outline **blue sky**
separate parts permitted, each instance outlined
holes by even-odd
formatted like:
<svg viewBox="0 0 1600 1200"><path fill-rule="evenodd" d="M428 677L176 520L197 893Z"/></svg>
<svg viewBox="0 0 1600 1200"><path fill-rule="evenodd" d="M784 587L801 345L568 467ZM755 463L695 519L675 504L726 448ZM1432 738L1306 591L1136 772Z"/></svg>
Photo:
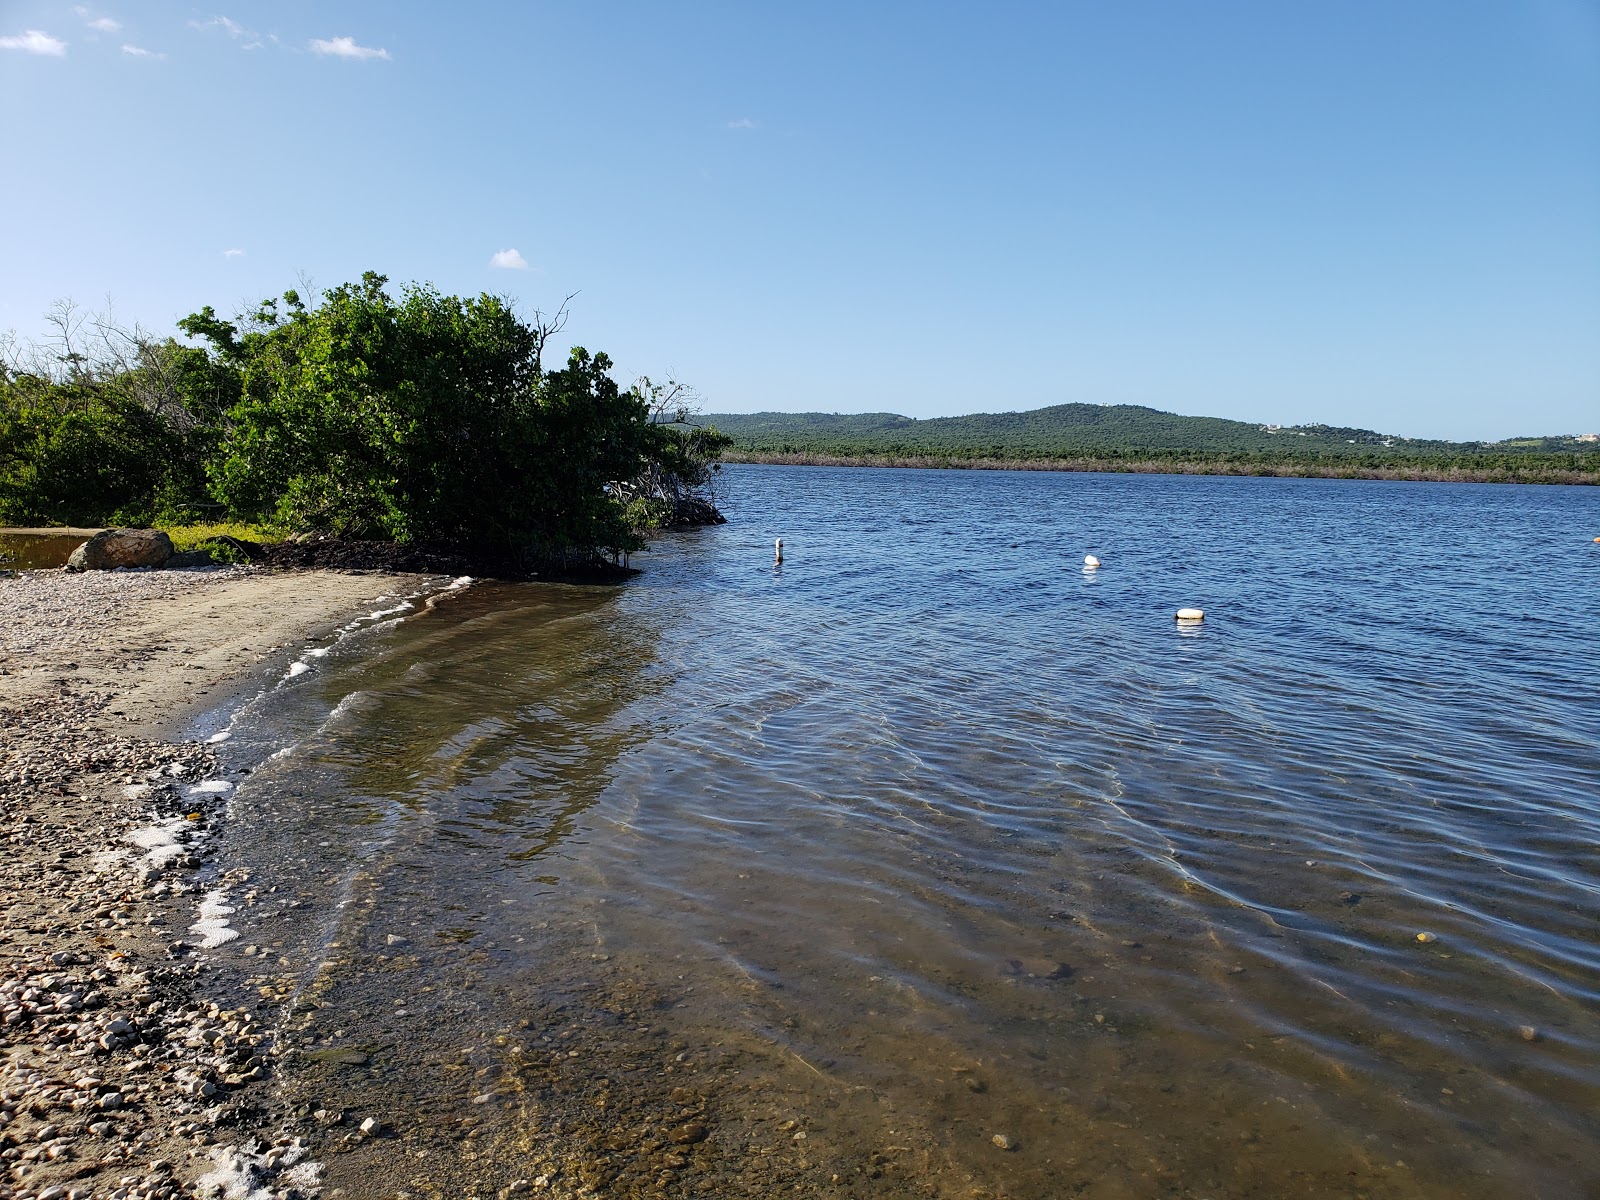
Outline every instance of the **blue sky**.
<svg viewBox="0 0 1600 1200"><path fill-rule="evenodd" d="M85 4L0 1L0 109L8 168L0 196L0 327L35 335L51 302L66 296L160 330L206 302L228 313L308 277L323 288L372 270L462 293L502 292L546 310L576 290L569 340L611 353L621 378L672 373L697 385L709 410L895 411L920 417L1074 402L1131 403L1246 420L1351 424L1414 436L1484 438L1600 429L1600 0L1263 2L662 4L646 3Z"/></svg>

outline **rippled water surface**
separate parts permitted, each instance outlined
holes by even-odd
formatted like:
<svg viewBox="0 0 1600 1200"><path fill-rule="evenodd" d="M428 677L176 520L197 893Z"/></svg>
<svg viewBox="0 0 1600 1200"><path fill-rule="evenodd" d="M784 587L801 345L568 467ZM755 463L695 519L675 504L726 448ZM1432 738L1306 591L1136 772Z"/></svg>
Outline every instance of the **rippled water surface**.
<svg viewBox="0 0 1600 1200"><path fill-rule="evenodd" d="M1600 1191L1600 777L1599 492L1583 489L1189 477L737 467L725 473L727 526L664 538L625 589L482 584L343 640L241 716L231 748L239 769L260 762L235 795L229 864L242 937L225 950L242 985L288 1003L300 1057L285 1079L290 1098L382 1115L397 1133L329 1164L347 1195L455 1194L543 1176L551 1194L1101 1197L1584 1197ZM1172 620L1186 604L1207 610L1201 626Z"/></svg>

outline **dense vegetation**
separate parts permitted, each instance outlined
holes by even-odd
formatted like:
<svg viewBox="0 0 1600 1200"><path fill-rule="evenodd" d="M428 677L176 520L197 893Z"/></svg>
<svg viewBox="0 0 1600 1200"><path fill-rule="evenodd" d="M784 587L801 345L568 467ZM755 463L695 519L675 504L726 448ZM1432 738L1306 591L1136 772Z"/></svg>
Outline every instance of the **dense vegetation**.
<svg viewBox="0 0 1600 1200"><path fill-rule="evenodd" d="M1073 466L1083 468L1376 475L1419 478L1456 477L1600 482L1600 443L1564 438L1525 438L1487 445L1390 437L1367 430L1316 425L1280 428L1214 418L1181 416L1144 407L1070 404L1029 411L919 420L891 414L718 414L704 418L733 439L732 458L977 465Z"/></svg>
<svg viewBox="0 0 1600 1200"><path fill-rule="evenodd" d="M12 353L0 373L0 522L93 524L224 519L351 537L460 545L526 564L582 561L639 547L640 531L671 517L674 503L706 482L724 439L664 412L663 399L678 394L645 381L625 391L611 378L609 358L575 347L562 368L548 369L542 358L565 313L525 321L494 295L465 300L416 284L391 297L384 277L371 274L330 290L314 306L293 290L244 317L224 321L208 306L178 322L188 340L159 339L58 312L56 343Z"/></svg>

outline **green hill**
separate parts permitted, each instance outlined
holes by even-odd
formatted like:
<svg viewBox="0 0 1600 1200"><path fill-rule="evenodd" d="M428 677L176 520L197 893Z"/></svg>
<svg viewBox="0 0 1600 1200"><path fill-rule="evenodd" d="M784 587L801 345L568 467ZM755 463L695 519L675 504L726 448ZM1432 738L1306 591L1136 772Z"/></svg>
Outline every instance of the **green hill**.
<svg viewBox="0 0 1600 1200"><path fill-rule="evenodd" d="M1209 465L1310 466L1517 472L1600 473L1600 444L1569 437L1520 438L1492 444L1404 438L1363 429L1320 425L1284 427L1170 413L1142 406L1065 404L1024 412L990 413L920 420L889 413L849 414L797 413L713 414L698 418L734 438L730 458L821 457L840 459L951 459L974 464L1030 461L1039 465L1066 461L1180 463L1175 469Z"/></svg>

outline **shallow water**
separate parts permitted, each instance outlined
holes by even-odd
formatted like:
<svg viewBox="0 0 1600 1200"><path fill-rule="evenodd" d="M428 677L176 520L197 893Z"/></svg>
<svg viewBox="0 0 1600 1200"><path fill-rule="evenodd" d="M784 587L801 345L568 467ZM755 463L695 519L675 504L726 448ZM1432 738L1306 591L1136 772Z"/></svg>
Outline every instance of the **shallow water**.
<svg viewBox="0 0 1600 1200"><path fill-rule="evenodd" d="M1592 651L1600 576L1600 493L1584 489L1190 477L735 467L725 474L727 526L664 538L625 589L483 584L341 639L241 715L223 749L240 773L223 873L242 936L219 952L234 980L292 1013L285 1097L384 1118L397 1133L329 1164L348 1195L441 1194L547 1176L553 1194L818 1195L1580 1197L1600 1189L1600 800L1600 662ZM1207 610L1199 627L1172 620L1184 604Z"/></svg>
<svg viewBox="0 0 1600 1200"><path fill-rule="evenodd" d="M45 569L65 566L73 551L86 540L82 534L64 535L41 533L0 532L0 569Z"/></svg>

